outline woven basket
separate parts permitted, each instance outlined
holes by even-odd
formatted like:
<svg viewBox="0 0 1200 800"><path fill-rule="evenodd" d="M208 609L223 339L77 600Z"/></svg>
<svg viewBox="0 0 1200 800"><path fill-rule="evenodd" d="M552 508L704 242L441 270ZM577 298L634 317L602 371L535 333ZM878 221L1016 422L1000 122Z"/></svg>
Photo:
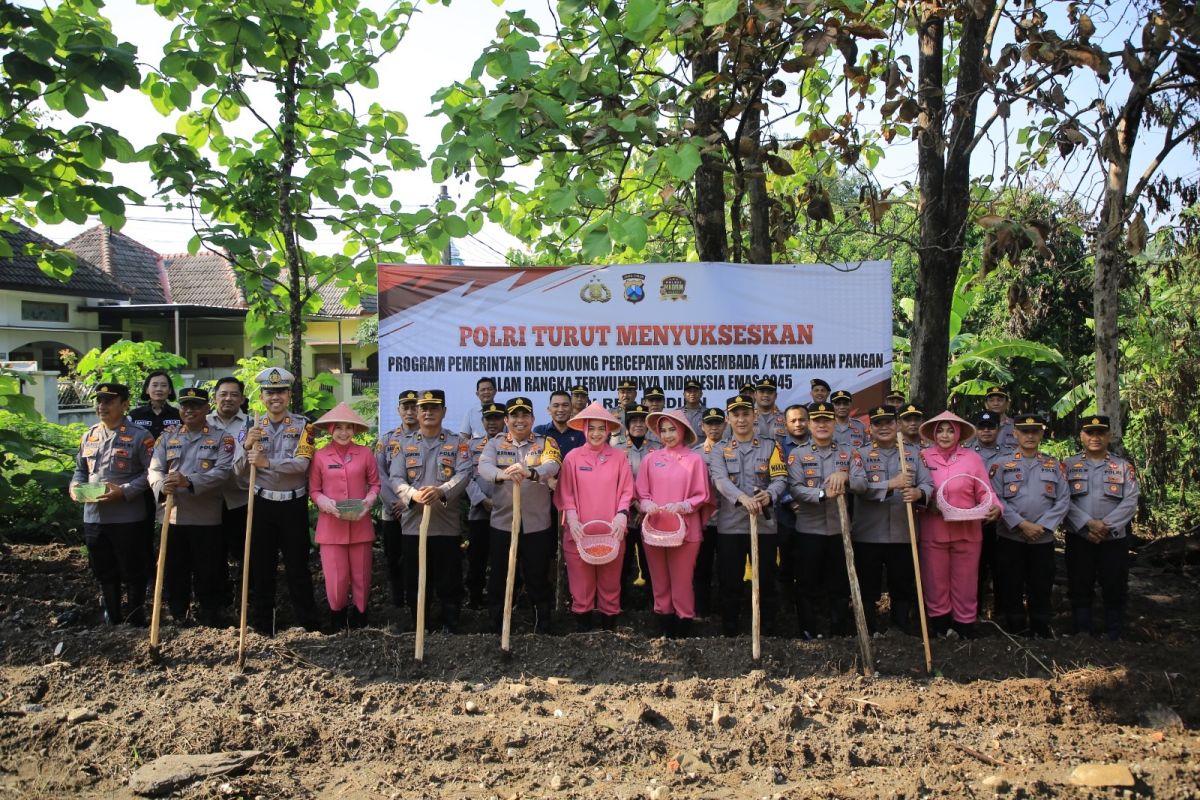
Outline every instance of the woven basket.
<svg viewBox="0 0 1200 800"><path fill-rule="evenodd" d="M681 545L686 534L686 525L681 515L675 512L667 511L660 508L645 516L642 522L642 538L645 544L660 547L676 547Z"/></svg>
<svg viewBox="0 0 1200 800"><path fill-rule="evenodd" d="M620 539L615 535L611 523L599 520L594 520L583 523L583 534L579 536L573 536L580 558L586 563L597 566L607 564L616 559L620 552Z"/></svg>
<svg viewBox="0 0 1200 800"><path fill-rule="evenodd" d="M988 483L974 475L962 473L950 476L938 489L936 495L936 503L944 519L948 521L959 521L980 520L986 517L993 503L991 488ZM945 496L946 487L956 479L968 479L983 486L987 491L984 499L980 504L970 508L962 508L951 505Z"/></svg>

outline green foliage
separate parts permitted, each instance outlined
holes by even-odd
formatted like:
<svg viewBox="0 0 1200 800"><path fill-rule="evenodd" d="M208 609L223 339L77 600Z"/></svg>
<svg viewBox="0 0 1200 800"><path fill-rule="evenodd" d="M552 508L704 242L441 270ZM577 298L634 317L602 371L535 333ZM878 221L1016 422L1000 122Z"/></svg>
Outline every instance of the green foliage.
<svg viewBox="0 0 1200 800"><path fill-rule="evenodd" d="M329 373L322 373L304 382L302 406L304 413L312 418L332 408L336 403L331 390L338 388L338 379ZM238 359L238 366L233 374L245 385L245 393L252 416L258 417L266 413L266 408L261 399L261 391L254 378L264 369L279 365L263 356Z"/></svg>
<svg viewBox="0 0 1200 800"><path fill-rule="evenodd" d="M25 6L9 2L0 3L0 119L0 228L12 231L14 218L35 227L38 221L54 224L66 221L81 224L94 217L115 228L124 224L125 200L140 202L140 195L112 182L112 174L103 168L108 161L131 162L134 149L115 129L85 120L91 104L140 83L133 44L118 41L99 10L103 4L94 0L64 0L53 4ZM41 268L49 275L66 280L74 268L74 259L64 251L53 250L38 254ZM0 238L0 258L12 256L8 243ZM74 124L62 125L65 116L77 120Z"/></svg>
<svg viewBox="0 0 1200 800"><path fill-rule="evenodd" d="M66 490L74 465L74 456L87 427L81 424L62 426L49 423L36 414L26 415L0 410L0 530L6 536L46 535L73 538L82 518L79 506L70 500Z"/></svg>
<svg viewBox="0 0 1200 800"><path fill-rule="evenodd" d="M187 365L187 359L163 350L161 343L153 341L135 342L127 340L120 340L101 351L95 347L79 359L76 370L83 383L90 384L111 381L125 384L131 388L131 400L136 404L138 393L143 382L148 374L157 370L164 370L172 374L172 382L178 389L179 381L177 376L179 369Z"/></svg>

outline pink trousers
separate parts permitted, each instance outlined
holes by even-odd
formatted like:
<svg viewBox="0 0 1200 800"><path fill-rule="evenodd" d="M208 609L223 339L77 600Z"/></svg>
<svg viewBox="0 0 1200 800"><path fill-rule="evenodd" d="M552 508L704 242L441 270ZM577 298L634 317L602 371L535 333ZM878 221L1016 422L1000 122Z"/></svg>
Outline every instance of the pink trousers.
<svg viewBox="0 0 1200 800"><path fill-rule="evenodd" d="M346 607L351 597L359 612L366 612L371 578L372 554L372 541L346 545L320 544L320 553L329 607L333 611L339 611Z"/></svg>
<svg viewBox="0 0 1200 800"><path fill-rule="evenodd" d="M571 611L579 615L597 609L606 616L614 616L620 614L621 572L626 541L621 542L620 551L614 560L605 565L594 565L586 563L581 559L574 539L569 532L563 532L563 553L567 571L569 587L572 599Z"/></svg>
<svg viewBox="0 0 1200 800"><path fill-rule="evenodd" d="M941 542L923 540L919 542L920 566L926 610L930 618L952 614L955 621L962 623L975 622L977 615L978 569L982 545L981 541L969 541L961 540Z"/></svg>
<svg viewBox="0 0 1200 800"><path fill-rule="evenodd" d="M643 548L650 573L654 597L654 612L658 614L673 614L682 619L693 619L695 615L695 598L693 580L695 566L701 541L686 541L677 547L660 547L648 545Z"/></svg>

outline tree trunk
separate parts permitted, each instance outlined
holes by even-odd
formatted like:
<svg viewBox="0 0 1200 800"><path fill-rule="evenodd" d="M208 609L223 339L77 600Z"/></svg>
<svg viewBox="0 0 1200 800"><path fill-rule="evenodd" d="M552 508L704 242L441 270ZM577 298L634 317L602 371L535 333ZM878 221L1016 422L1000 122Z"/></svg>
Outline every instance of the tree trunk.
<svg viewBox="0 0 1200 800"><path fill-rule="evenodd" d="M744 176L749 202L750 242L748 263L772 263L772 247L770 233L770 202L766 187L766 178L761 146L760 115L757 105L759 99L757 93L749 99L744 136L754 143L753 152L746 157L744 164Z"/></svg>
<svg viewBox="0 0 1200 800"><path fill-rule="evenodd" d="M715 153L704 151L701 156L701 163L694 176L695 193L693 222L699 259L703 261L728 261L728 242L725 221L725 176L722 160ZM700 139L720 132L721 120L720 106L718 102L697 97L692 108L696 127L695 138ZM691 54L694 81L706 75L716 73L719 68L719 52L714 48L704 43L705 50Z"/></svg>
<svg viewBox="0 0 1200 800"><path fill-rule="evenodd" d="M304 409L302 342L304 328L303 311L307 294L309 290L294 225L294 211L290 202L293 171L297 161L296 127L298 89L296 75L298 58L292 57L279 93L282 105L280 131L282 156L279 169L278 209L288 275L290 337L289 342L289 362L295 381L291 395L291 407L294 412L301 413Z"/></svg>
<svg viewBox="0 0 1200 800"><path fill-rule="evenodd" d="M954 110L948 121L943 81L946 30L940 9L918 21L918 97L921 108L918 159L919 263L911 340L912 358L909 395L931 415L945 408L948 393L947 380L950 311L964 247L970 200L970 161L974 146L978 102L984 87L982 67L989 45L989 21L995 9L995 0L970 8L962 23ZM947 121L951 129L945 134Z"/></svg>

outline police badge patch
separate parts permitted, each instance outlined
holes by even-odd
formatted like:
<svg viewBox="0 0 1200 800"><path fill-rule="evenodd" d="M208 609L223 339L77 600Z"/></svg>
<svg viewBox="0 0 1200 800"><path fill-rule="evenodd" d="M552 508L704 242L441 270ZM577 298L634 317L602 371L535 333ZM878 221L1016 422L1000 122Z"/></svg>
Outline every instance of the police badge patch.
<svg viewBox="0 0 1200 800"><path fill-rule="evenodd" d="M645 299L645 289L644 285L645 275L637 273L630 273L622 276L624 283L624 298L629 302L635 304Z"/></svg>

